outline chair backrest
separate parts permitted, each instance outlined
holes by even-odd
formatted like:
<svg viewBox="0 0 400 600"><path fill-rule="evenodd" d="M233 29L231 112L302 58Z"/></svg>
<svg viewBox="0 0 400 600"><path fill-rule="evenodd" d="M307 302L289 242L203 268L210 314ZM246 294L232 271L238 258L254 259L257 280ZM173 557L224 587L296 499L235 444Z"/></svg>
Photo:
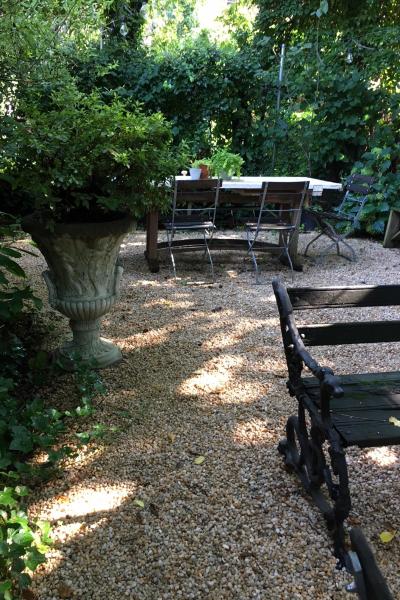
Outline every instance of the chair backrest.
<svg viewBox="0 0 400 600"><path fill-rule="evenodd" d="M344 217L347 220L351 218L353 227L357 229L359 222L359 218L370 193L371 193L374 181L373 177L356 174L354 174L349 177L345 190L345 194L342 201L336 210L337 214Z"/></svg>
<svg viewBox="0 0 400 600"><path fill-rule="evenodd" d="M305 180L296 182L263 182L259 199L260 203L260 209L257 223L258 228L263 221L263 218L270 216L274 219L295 223L296 224L300 220L301 212L306 194L309 186L309 181Z"/></svg>
<svg viewBox="0 0 400 600"><path fill-rule="evenodd" d="M174 222L176 213L185 211L189 215L194 212L202 212L207 211L214 225L220 190L222 183L222 179L200 179L198 180L175 180L172 208L172 222Z"/></svg>

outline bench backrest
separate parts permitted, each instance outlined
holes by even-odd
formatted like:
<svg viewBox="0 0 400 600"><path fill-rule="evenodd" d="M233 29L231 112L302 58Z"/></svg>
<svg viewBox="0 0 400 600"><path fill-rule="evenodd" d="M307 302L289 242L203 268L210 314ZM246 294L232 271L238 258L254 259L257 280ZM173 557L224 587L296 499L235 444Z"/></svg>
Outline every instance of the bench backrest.
<svg viewBox="0 0 400 600"><path fill-rule="evenodd" d="M286 291L282 284L274 284L274 288L282 321L287 320L294 311L324 309L355 308L395 306L400 306L400 285L303 288L288 288ZM382 321L368 321L321 323L299 327L297 329L305 346L318 346L348 344L393 342L400 341L400 320L392 320Z"/></svg>

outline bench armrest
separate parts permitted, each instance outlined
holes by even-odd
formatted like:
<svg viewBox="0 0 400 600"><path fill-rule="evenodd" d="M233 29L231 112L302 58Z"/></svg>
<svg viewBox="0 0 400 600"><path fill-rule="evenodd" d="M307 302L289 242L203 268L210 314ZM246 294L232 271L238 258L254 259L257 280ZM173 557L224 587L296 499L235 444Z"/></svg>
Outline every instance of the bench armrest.
<svg viewBox="0 0 400 600"><path fill-rule="evenodd" d="M289 345L289 349L293 349L303 363L320 382L324 386L331 396L336 397L340 397L343 395L343 391L340 385L340 381L339 377L335 376L333 371L328 367L321 366L312 356L307 350L301 338L301 336L294 321L293 314L289 314L287 320L287 333L290 338L291 344Z"/></svg>
<svg viewBox="0 0 400 600"><path fill-rule="evenodd" d="M339 397L343 396L343 391L340 385L340 380L329 367L323 367L315 360L307 350L303 342L294 320L293 309L290 299L285 288L278 279L273 279L273 286L279 310L282 334L286 354L288 359L289 379L290 381L290 359L287 354L294 353L319 381L320 385L321 412L324 419L329 418L329 406L331 397Z"/></svg>

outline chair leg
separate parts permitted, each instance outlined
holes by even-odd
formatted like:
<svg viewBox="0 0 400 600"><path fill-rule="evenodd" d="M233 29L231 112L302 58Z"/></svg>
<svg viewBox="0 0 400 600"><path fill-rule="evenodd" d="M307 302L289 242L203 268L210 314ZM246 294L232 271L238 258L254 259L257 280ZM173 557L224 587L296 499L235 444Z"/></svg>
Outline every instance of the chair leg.
<svg viewBox="0 0 400 600"><path fill-rule="evenodd" d="M171 262L175 279L177 278L175 261L172 249L173 233L170 233L167 229L167 240L170 257Z"/></svg>
<svg viewBox="0 0 400 600"><path fill-rule="evenodd" d="M207 232L204 232L204 241L206 250L204 251L207 253L210 264L212 280L213 282L215 281L215 277L214 272L213 262L206 235L207 235Z"/></svg>
<svg viewBox="0 0 400 600"><path fill-rule="evenodd" d="M248 252L247 253L251 255L255 273L256 284L259 284L259 272L258 265L255 254L253 248L254 242L255 244L256 239L251 240L250 237L250 231L247 231Z"/></svg>
<svg viewBox="0 0 400 600"><path fill-rule="evenodd" d="M307 244L307 245L304 252L304 256L307 256L308 248L318 239L323 235L324 235L324 231L321 232Z"/></svg>
<svg viewBox="0 0 400 600"><path fill-rule="evenodd" d="M312 240L309 243L306 247L304 255L305 255L306 257L309 246L322 236L324 235L328 237L335 244L337 241L338 235L336 231L329 223L325 223L320 233ZM327 252L323 251L320 255L321 256L325 254ZM330 244L329 249L331 246Z"/></svg>
<svg viewBox="0 0 400 600"><path fill-rule="evenodd" d="M338 233L330 223L326 223L325 228L307 245L305 250L304 255L307 255L307 252L310 245L314 243L317 239L323 235L325 235L332 241L323 252L320 253L320 258L330 253L330 249L335 247L337 255L351 261L356 261L356 254L354 250L350 244L344 240L348 234L343 235ZM340 248L340 242L350 251L351 257L341 253Z"/></svg>
<svg viewBox="0 0 400 600"><path fill-rule="evenodd" d="M354 250L351 245L342 238L340 238L335 240L321 253L320 257L325 256L330 253L329 252L331 248L336 247L336 251L337 255L342 257L351 262L356 262L357 258ZM351 257L348 256L340 251L340 242L350 251Z"/></svg>
<svg viewBox="0 0 400 600"><path fill-rule="evenodd" d="M284 250L287 257L288 261L291 271L292 283L294 283L294 270L292 260L290 256L289 250L289 246L288 241L286 238L284 241Z"/></svg>
<svg viewBox="0 0 400 600"><path fill-rule="evenodd" d="M352 258L350 258L347 256L343 254L340 255L347 259L349 259L348 260L356 262L357 258L356 254L352 246L342 238L341 240L340 240L345 247L350 251Z"/></svg>

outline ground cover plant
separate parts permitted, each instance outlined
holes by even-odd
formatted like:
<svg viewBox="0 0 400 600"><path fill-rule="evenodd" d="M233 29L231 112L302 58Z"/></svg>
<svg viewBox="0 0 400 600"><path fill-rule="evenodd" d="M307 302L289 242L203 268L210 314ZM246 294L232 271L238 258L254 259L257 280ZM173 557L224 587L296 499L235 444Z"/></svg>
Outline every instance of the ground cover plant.
<svg viewBox="0 0 400 600"><path fill-rule="evenodd" d="M31 573L46 560L45 556L51 544L50 523L29 519L26 508L30 485L52 476L59 461L72 454L74 448L58 440L66 432L68 421L75 417L86 417L92 414L92 398L103 391L99 378L92 370L79 365L75 375L77 384L77 399L75 409L62 412L39 398L40 386L57 374L57 364L51 367L47 353L33 348L38 341L32 317L32 307L38 312L43 304L25 281L27 275L18 262L23 253L36 254L31 250L22 249L12 241L18 229L11 216L1 213L0 240L0 423L0 598L11 600L28 588L31 582ZM87 443L104 432L105 428L98 425L91 431L76 432L77 443ZM38 463L32 459L37 452L42 452L46 458Z"/></svg>

